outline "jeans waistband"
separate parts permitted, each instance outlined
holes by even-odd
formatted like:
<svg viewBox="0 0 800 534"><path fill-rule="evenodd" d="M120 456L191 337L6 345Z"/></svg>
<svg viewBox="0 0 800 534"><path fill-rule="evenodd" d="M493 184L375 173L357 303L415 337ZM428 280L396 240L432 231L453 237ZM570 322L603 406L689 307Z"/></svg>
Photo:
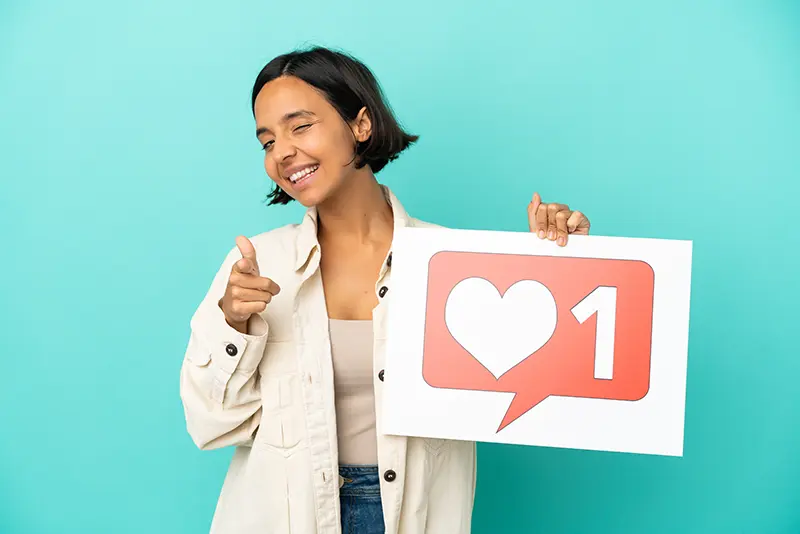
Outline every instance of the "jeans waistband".
<svg viewBox="0 0 800 534"><path fill-rule="evenodd" d="M345 496L355 496L376 495L380 495L380 481L379 477L378 466L374 465L340 465L339 468L340 481L341 485L340 490L340 495Z"/></svg>

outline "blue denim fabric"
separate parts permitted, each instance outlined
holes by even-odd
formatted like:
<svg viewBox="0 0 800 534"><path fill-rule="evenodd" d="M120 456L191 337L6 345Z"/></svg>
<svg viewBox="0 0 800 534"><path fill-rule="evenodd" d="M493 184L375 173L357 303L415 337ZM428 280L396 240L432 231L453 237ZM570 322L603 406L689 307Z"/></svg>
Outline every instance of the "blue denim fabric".
<svg viewBox="0 0 800 534"><path fill-rule="evenodd" d="M379 475L377 466L363 465L340 465L339 474L343 477L344 481L340 489L340 503L343 534L384 534L385 530L381 501Z"/></svg>

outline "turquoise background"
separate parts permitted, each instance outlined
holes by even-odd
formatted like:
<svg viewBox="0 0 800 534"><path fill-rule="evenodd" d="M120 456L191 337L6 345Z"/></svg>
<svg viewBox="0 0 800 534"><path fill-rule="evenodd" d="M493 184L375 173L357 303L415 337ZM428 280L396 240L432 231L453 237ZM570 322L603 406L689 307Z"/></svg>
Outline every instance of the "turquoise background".
<svg viewBox="0 0 800 534"><path fill-rule="evenodd" d="M0 7L0 225L4 253L0 275L2 362L0 397L0 534L206 533L231 451L199 452L187 436L177 387L190 316L237 233L253 234L300 218L301 206L267 208L261 201L269 189L248 103L253 78L268 58L307 42L331 45L354 52L376 72L403 124L421 136L420 144L381 174L416 217L460 228L526 230L526 204L534 190L589 214L597 235L693 239L694 254L685 456L676 458L481 444L475 533L800 533L800 352L797 347L798 198L800 188L800 3L793 1L498 1L468 5L454 0L390 2L308 0L293 8L294 2L146 0L136 2L4 0Z"/></svg>

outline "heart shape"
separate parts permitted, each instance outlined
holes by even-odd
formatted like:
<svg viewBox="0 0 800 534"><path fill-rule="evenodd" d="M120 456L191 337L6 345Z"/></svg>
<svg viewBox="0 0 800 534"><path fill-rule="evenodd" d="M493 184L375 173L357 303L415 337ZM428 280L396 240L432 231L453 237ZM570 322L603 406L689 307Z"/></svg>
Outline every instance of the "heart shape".
<svg viewBox="0 0 800 534"><path fill-rule="evenodd" d="M472 277L460 281L450 292L445 307L445 323L455 340L497 378L501 376L545 345L555 332L557 321L557 309L554 297L546 286L534 280L522 280L514 283L502 296L492 283L483 278Z"/></svg>

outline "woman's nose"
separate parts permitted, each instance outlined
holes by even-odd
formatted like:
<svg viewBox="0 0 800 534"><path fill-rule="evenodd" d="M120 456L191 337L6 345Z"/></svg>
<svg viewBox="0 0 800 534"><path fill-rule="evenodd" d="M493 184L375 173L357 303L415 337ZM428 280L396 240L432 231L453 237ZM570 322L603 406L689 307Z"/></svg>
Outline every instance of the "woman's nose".
<svg viewBox="0 0 800 534"><path fill-rule="evenodd" d="M292 143L288 142L282 142L278 140L275 140L273 146L273 150L272 152L274 156L279 163L282 162L296 154L296 149Z"/></svg>

